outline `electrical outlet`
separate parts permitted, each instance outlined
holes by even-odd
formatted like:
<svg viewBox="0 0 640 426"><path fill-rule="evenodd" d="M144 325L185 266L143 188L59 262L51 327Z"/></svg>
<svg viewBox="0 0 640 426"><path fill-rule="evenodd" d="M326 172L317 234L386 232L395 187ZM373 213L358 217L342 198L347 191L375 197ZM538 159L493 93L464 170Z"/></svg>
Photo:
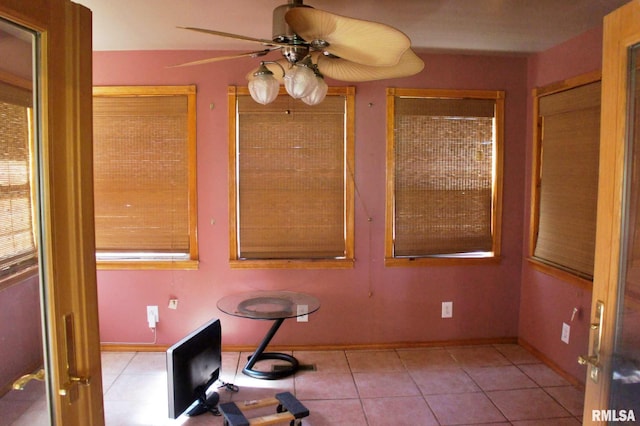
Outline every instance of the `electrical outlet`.
<svg viewBox="0 0 640 426"><path fill-rule="evenodd" d="M177 309L178 305L178 299L173 298L169 300L168 308L173 310Z"/></svg>
<svg viewBox="0 0 640 426"><path fill-rule="evenodd" d="M158 306L147 306L147 320L150 328L155 328L156 323L159 322L159 315Z"/></svg>
<svg viewBox="0 0 640 426"><path fill-rule="evenodd" d="M452 301L448 301L446 302L442 302L441 318L452 318L453 316L453 303Z"/></svg>
<svg viewBox="0 0 640 426"><path fill-rule="evenodd" d="M299 304L301 305L297 305L297 321L300 322L308 322L308 305L303 305Z"/></svg>
<svg viewBox="0 0 640 426"><path fill-rule="evenodd" d="M561 337L561 341L567 344L569 344L570 332L570 328L569 324L563 322L562 332Z"/></svg>

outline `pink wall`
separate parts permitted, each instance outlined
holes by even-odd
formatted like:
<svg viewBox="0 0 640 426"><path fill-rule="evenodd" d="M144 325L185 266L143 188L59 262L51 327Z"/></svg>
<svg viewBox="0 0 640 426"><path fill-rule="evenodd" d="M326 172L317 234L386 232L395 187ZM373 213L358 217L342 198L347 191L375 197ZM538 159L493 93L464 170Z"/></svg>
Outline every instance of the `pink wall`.
<svg viewBox="0 0 640 426"><path fill-rule="evenodd" d="M592 291L580 288L575 285L537 271L525 260L523 264L519 337L543 353L564 370L584 382L586 371L584 367L577 364L577 356L587 354ZM530 89L543 86L592 71L601 69L602 61L602 28L598 27L578 37L544 52L530 57L528 68L528 85ZM533 145L531 105L533 101L529 95L527 108L526 191L529 196L532 145ZM563 321L571 325L570 343L568 345L560 341ZM525 222L523 240L525 257L528 253L526 246L529 236L528 222ZM528 196L525 200L524 216L529 216L530 202ZM579 315L570 323L573 308L579 308Z"/></svg>
<svg viewBox="0 0 640 426"><path fill-rule="evenodd" d="M224 345L256 345L269 327L268 323L231 317L217 310L216 301L224 295L251 290L285 289L303 291L316 295L322 301L321 309L310 317L309 323L286 322L272 343L280 345L333 345L445 341L509 337L517 337L518 329L522 252L526 143L527 59L522 57L445 55L423 55L426 65L425 72L411 78L356 85L356 182L359 196L356 200L356 265L351 270L231 270L228 263L227 85L245 85L244 74L258 65L256 60L244 59L194 67L170 68L166 66L216 55L216 52L178 51L139 51L135 52L94 52L94 85L171 85L196 84L198 92L198 196L200 267L198 271L98 271L101 341L107 342L151 343L152 335L146 324L145 305L160 306L157 343L166 345L174 342L210 317L221 317ZM385 87L400 87L506 90L503 256L499 264L481 266L386 268L383 263L385 187ZM446 300L454 301L454 319L440 320L440 303ZM170 297L179 298L178 310L168 310L167 304Z"/></svg>
<svg viewBox="0 0 640 426"><path fill-rule="evenodd" d="M357 85L356 108L356 180L360 196L356 201L356 267L352 270L270 271L266 270L234 271L228 267L227 144L226 86L232 84L244 85L243 76L256 62L246 59L183 69L170 69L165 66L201 58L216 52L96 52L94 56L94 84L99 85L135 85L197 84L198 88L198 157L200 269L196 271L100 271L98 275L101 340L105 342L151 342L153 337L146 325L145 305L159 305L158 344L171 344L213 315L221 318L225 345L255 345L270 324L228 317L215 308L216 301L224 295L251 289L291 289L313 293L323 301L320 311L310 317L310 323L286 322L273 343L294 345L353 344L418 342L519 336L582 381L586 372L575 361L579 353L586 353L591 292L541 273L522 260L528 237L529 189L532 137L530 89L601 68L601 29L596 29L553 49L526 59L497 56L423 55L427 67L421 75L406 79ZM502 262L498 265L458 267L387 268L383 266L385 105L384 90L386 86L506 90L505 173ZM13 379L14 371L30 368L41 360L39 315L37 279L0 291L0 324L21 324L20 334L0 329L0 385ZM572 324L571 344L560 343L561 324L569 321L574 306L582 311ZM454 300L454 319L440 320L440 301ZM181 300L175 312L166 308L170 296ZM24 359L24 353L34 353L38 359ZM2 348L22 348L3 353Z"/></svg>
<svg viewBox="0 0 640 426"><path fill-rule="evenodd" d="M43 357L39 284L38 275L6 288L0 291L0 396L3 390L9 389L12 382L22 375L30 372L34 369L43 365Z"/></svg>

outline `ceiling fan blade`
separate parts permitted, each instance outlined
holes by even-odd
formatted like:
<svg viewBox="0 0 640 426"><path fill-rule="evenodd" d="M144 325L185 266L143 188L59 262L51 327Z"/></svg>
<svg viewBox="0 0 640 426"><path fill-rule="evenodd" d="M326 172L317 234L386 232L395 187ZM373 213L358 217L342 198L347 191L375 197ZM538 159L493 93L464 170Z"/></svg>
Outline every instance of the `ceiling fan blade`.
<svg viewBox="0 0 640 426"><path fill-rule="evenodd" d="M363 65L340 58L335 58L330 56L318 55L317 60L317 65L319 70L324 76L343 81L360 82L396 78L407 77L418 73L424 69L424 63L411 49L407 49L403 54L396 65L386 67L382 66L373 66Z"/></svg>
<svg viewBox="0 0 640 426"><path fill-rule="evenodd" d="M234 34L220 31L191 27L178 27L178 28L207 34L214 35L241 40L260 43L271 46L276 46L285 47L289 45L285 43L274 42L273 40L255 38L247 36Z"/></svg>
<svg viewBox="0 0 640 426"><path fill-rule="evenodd" d="M352 62L372 66L391 66L396 65L405 51L410 48L410 39L402 32L385 24L349 18L312 8L302 7L293 7L285 15L286 21L295 33L311 44L314 48L318 49L320 44L314 41L324 41L330 44L322 50Z"/></svg>
<svg viewBox="0 0 640 426"><path fill-rule="evenodd" d="M275 48L265 49L263 50L232 55L215 57L206 59L189 62L176 65L170 66L171 68L189 66L198 65L216 62L227 60L240 58L247 57L255 58L264 56L274 50L279 50L280 46Z"/></svg>

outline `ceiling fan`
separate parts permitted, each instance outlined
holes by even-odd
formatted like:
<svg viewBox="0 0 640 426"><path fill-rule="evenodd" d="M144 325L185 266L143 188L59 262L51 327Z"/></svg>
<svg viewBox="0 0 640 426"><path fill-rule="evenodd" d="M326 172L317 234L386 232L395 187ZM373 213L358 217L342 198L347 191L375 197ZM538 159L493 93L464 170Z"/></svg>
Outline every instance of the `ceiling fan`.
<svg viewBox="0 0 640 426"><path fill-rule="evenodd" d="M278 96L279 84L283 82L289 95L310 105L321 103L327 93L327 85L324 81L324 76L343 81L358 82L404 77L416 74L424 68L424 62L411 50L409 38L402 32L385 24L346 17L320 10L304 4L302 0L289 0L288 4L276 7L273 12L273 35L271 40L256 38L219 31L192 27L179 27L187 30L263 44L264 49L235 55L217 57L185 63L177 66L190 66L243 57L262 57L274 51L280 51L283 57L275 61L262 61L259 67L247 75L251 96L257 102L264 104L272 102Z"/></svg>

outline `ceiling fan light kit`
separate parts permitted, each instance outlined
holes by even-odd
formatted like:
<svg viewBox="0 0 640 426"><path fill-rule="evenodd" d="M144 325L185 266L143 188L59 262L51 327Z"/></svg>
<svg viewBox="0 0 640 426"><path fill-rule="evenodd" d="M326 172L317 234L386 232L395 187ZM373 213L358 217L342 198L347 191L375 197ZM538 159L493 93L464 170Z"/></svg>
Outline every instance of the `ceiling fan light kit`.
<svg viewBox="0 0 640 426"><path fill-rule="evenodd" d="M277 98L279 90L279 83L275 78L270 70L262 63L259 69L254 74L254 78L251 79L248 84L248 89L253 100L264 105L271 103Z"/></svg>
<svg viewBox="0 0 640 426"><path fill-rule="evenodd" d="M260 43L267 46L265 50L197 61L181 65L194 65L235 58L264 56L274 50L280 50L284 59L277 61L263 61L258 69L247 76L251 96L257 103L266 104L276 100L281 80L288 94L295 99L300 99L308 105L316 105L323 101L328 90L324 77L345 81L358 82L406 77L419 73L424 67L423 61L411 50L409 38L399 30L384 24L340 16L304 5L302 0L289 0L288 4L276 7L273 12L273 32L272 41L213 30L188 27L181 28L219 36ZM277 68L282 71L282 78L275 77L272 70Z"/></svg>
<svg viewBox="0 0 640 426"><path fill-rule="evenodd" d="M324 79L322 75L318 73L316 76L316 87L312 90L310 94L300 99L308 105L312 106L321 103L324 99L328 91L328 86Z"/></svg>
<svg viewBox="0 0 640 426"><path fill-rule="evenodd" d="M300 99L306 97L315 89L317 85L315 73L310 66L305 64L303 60L294 64L285 72L284 79L284 85L288 94L295 99Z"/></svg>

